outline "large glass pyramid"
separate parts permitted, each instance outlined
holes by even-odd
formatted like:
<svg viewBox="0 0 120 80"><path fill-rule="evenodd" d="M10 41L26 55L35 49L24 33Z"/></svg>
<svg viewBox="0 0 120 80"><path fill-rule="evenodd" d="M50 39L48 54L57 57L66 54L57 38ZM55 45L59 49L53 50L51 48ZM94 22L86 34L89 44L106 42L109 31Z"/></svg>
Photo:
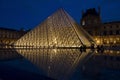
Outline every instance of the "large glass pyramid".
<svg viewBox="0 0 120 80"><path fill-rule="evenodd" d="M84 45L89 46L94 42L92 38L75 22L63 9L59 9L59 10L55 12L55 13L50 16L44 21L39 25L25 35L14 44L17 46L21 46L21 47L25 46L35 48L54 48L71 47L78 47L84 44Z"/></svg>
<svg viewBox="0 0 120 80"><path fill-rule="evenodd" d="M80 52L80 50L78 48L82 45L90 46L90 45L94 43L93 39L91 38L89 34L85 31L62 9L60 9L54 13L50 16L44 21L39 25L32 30L26 34L16 42L14 46L18 53L19 53L23 56L29 60L34 64L44 71L45 75L46 75L54 79L61 80L70 80L67 78L70 78L72 73L73 73L78 65L82 65L84 61L85 61L95 52L91 52L88 48L86 51L87 52Z"/></svg>

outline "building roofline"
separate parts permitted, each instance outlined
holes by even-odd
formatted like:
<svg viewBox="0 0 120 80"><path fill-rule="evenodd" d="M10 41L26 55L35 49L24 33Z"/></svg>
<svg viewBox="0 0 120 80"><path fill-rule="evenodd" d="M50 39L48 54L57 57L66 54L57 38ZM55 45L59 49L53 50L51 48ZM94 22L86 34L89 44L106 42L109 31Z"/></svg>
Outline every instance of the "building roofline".
<svg viewBox="0 0 120 80"><path fill-rule="evenodd" d="M120 21L111 21L109 22L103 22L103 24L107 24L114 23L120 23Z"/></svg>
<svg viewBox="0 0 120 80"><path fill-rule="evenodd" d="M95 16L99 17L100 16L98 11L94 8L91 8L87 9L84 13L83 11L82 17L85 17L89 15Z"/></svg>
<svg viewBox="0 0 120 80"><path fill-rule="evenodd" d="M0 27L0 31L2 29L3 30L7 30L14 31L18 31L20 30L12 29L8 28Z"/></svg>

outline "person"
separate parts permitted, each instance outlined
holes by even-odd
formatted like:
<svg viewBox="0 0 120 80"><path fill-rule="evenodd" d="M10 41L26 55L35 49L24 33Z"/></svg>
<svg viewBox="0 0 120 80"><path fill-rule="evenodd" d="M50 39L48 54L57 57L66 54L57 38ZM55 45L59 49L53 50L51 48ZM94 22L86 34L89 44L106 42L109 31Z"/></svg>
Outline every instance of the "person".
<svg viewBox="0 0 120 80"><path fill-rule="evenodd" d="M101 48L101 52L102 54L104 52L104 48L102 44L100 48Z"/></svg>
<svg viewBox="0 0 120 80"><path fill-rule="evenodd" d="M83 49L82 45L81 47L80 45L80 51L82 54Z"/></svg>
<svg viewBox="0 0 120 80"><path fill-rule="evenodd" d="M86 45L83 45L83 51L86 52Z"/></svg>
<svg viewBox="0 0 120 80"><path fill-rule="evenodd" d="M101 46L97 45L97 50L98 54L100 51L100 47Z"/></svg>
<svg viewBox="0 0 120 80"><path fill-rule="evenodd" d="M91 48L90 46L91 50L94 50L94 44L91 44Z"/></svg>

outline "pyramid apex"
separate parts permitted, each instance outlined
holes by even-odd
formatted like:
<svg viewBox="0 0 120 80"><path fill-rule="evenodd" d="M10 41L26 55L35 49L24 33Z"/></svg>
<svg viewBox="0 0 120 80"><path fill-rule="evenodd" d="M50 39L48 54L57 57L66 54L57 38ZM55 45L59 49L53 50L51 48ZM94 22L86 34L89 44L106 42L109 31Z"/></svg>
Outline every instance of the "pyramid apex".
<svg viewBox="0 0 120 80"><path fill-rule="evenodd" d="M62 7L58 8L58 11L64 11L66 10Z"/></svg>

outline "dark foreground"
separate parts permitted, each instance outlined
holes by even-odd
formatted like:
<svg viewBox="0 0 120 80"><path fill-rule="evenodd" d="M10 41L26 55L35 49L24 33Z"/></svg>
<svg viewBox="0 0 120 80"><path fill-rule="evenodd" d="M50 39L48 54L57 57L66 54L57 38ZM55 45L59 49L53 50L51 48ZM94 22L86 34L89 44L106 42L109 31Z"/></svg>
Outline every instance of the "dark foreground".
<svg viewBox="0 0 120 80"><path fill-rule="evenodd" d="M0 80L55 80L50 78L49 78L43 75L45 73L43 73L32 64L28 61L26 60L14 60L10 61L0 61ZM103 69L99 75L94 76L90 76L82 74L79 70L76 71L73 76L70 80L120 80L120 71L118 70Z"/></svg>
<svg viewBox="0 0 120 80"><path fill-rule="evenodd" d="M18 61L4 61L0 62L0 80L54 80L52 79L47 77L40 74L36 72L37 68L36 70L34 66L32 66L29 62L25 62L27 61L21 63L22 62ZM29 67L29 68L26 67L30 66ZM20 62L20 63L16 63L19 62ZM26 63L28 64L25 64Z"/></svg>

